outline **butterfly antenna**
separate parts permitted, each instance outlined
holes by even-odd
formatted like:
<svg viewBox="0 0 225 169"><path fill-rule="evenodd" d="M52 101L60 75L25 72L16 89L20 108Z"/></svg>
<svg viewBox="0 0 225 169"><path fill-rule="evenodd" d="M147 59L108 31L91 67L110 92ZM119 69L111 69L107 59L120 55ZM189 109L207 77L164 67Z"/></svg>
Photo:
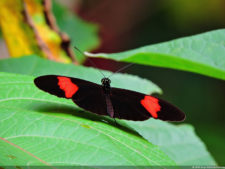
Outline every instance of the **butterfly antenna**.
<svg viewBox="0 0 225 169"><path fill-rule="evenodd" d="M107 77L109 78L113 76L115 74L122 71L123 70L133 65L135 63L130 63L125 66L114 72L109 76Z"/></svg>
<svg viewBox="0 0 225 169"><path fill-rule="evenodd" d="M74 46L74 50L75 48L81 55L86 56L87 60L96 68L97 68L97 66L92 60L87 57L85 53L81 51L78 47ZM105 75L98 69L97 69L100 73L101 74L105 77Z"/></svg>

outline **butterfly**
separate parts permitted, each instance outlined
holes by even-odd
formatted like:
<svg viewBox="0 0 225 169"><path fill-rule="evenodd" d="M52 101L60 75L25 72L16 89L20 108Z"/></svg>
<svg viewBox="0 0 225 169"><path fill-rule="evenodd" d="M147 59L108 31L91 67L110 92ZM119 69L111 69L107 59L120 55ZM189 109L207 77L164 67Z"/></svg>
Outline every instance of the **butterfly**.
<svg viewBox="0 0 225 169"><path fill-rule="evenodd" d="M77 78L57 75L46 75L35 78L34 82L37 87L42 90L56 96L68 99L72 99L75 104L87 111L100 115L110 116L111 118L126 119L126 120L141 121L146 120L150 118L158 119L166 121L183 121L185 118L185 114L180 110L171 104L159 98L133 91L119 88L115 88L110 86L111 80L106 77L102 78L101 85L88 81Z"/></svg>

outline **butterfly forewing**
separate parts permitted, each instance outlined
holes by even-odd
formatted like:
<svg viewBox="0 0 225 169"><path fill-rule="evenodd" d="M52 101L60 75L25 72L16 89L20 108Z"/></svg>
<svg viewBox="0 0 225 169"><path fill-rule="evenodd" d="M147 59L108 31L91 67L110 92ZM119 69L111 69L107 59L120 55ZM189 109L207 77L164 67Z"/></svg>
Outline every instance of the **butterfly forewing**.
<svg viewBox="0 0 225 169"><path fill-rule="evenodd" d="M37 87L42 90L51 94L55 95L59 97L64 97L65 99L65 92L61 89L60 88L58 84L59 81L57 77L58 77L60 76L50 75L45 75L47 76L42 76L35 78L34 82Z"/></svg>

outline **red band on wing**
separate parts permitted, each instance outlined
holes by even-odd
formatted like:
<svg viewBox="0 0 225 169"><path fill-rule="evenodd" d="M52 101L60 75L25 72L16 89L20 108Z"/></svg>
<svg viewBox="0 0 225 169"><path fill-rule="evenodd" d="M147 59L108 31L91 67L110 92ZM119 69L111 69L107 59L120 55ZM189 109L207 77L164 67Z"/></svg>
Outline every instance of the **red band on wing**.
<svg viewBox="0 0 225 169"><path fill-rule="evenodd" d="M157 112L161 110L161 108L159 104L159 100L158 99L151 96L145 96L144 99L143 98L140 102L145 109L153 116L151 117L157 118L158 116Z"/></svg>
<svg viewBox="0 0 225 169"><path fill-rule="evenodd" d="M57 77L58 79L58 84L60 88L61 89L65 92L65 96L66 98L70 98L77 92L79 87L73 83L72 82L70 78L66 77Z"/></svg>

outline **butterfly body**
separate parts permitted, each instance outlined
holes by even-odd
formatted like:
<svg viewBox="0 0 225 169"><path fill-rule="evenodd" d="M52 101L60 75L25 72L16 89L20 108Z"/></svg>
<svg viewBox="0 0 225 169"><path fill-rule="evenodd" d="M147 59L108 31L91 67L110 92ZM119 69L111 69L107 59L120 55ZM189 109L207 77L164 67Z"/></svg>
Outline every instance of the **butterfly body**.
<svg viewBox="0 0 225 169"><path fill-rule="evenodd" d="M141 121L146 120L152 117L153 118L168 121L183 121L185 118L185 114L177 108L169 103L165 101L155 97L137 92L129 90L111 87L110 84L111 82L109 78L103 78L101 81L101 85L81 79L70 77L54 75L47 75L38 77L34 81L35 85L40 89L51 94L68 99L72 99L75 104L84 109L90 112L100 115L107 115L113 118L126 119L126 120Z"/></svg>

